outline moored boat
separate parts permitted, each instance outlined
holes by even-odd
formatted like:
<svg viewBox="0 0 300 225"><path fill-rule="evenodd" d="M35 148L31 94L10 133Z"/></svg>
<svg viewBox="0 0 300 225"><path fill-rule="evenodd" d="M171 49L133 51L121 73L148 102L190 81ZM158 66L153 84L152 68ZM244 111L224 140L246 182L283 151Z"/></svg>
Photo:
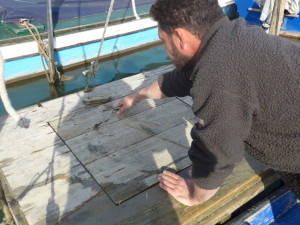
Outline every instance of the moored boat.
<svg viewBox="0 0 300 225"><path fill-rule="evenodd" d="M261 20L259 20L268 17L266 16L262 16L261 18L262 11L265 11L264 7L261 8L256 2L255 0L235 0L236 4L238 8L238 12L240 17L244 18L249 24L253 25L262 26L266 22ZM298 10L297 9L297 5L296 6L294 10L292 11L297 11L298 12L292 14L285 10L285 14L282 22L280 31L279 35L284 37L300 39L300 26L299 7L300 3L298 0ZM270 12L264 12L262 13L267 14L271 15L272 11ZM274 0L269 0L265 2L271 1L274 5ZM297 4L297 3L297 0L295 0L295 4ZM266 19L270 21L270 18ZM270 11L273 8L271 7ZM267 7L270 5L266 6Z"/></svg>
<svg viewBox="0 0 300 225"><path fill-rule="evenodd" d="M254 206L243 213L230 222L226 223L226 225L295 225L299 224L300 207L299 200L297 200L296 196L285 187L284 187L277 191L267 198L258 203Z"/></svg>
<svg viewBox="0 0 300 225"><path fill-rule="evenodd" d="M98 0L90 1L79 1L65 1L62 3L55 2L52 8L53 14L54 38L53 43L55 63L57 68L69 68L79 64L90 62L96 60L102 34L105 33L103 45L100 57L106 57L142 47L159 42L157 31L157 24L148 17L149 12L151 5L156 1L152 0L138 0L134 1L128 0L115 0L110 22L105 32L105 21L109 12L109 7L110 1L102 1ZM11 82L33 76L40 75L45 73L42 62L39 55L40 51L36 43L26 27L19 24L28 21L38 30L42 37L47 38L46 12L45 1L28 1L24 2L16 1L10 1L9 5L5 0L0 0L0 16L2 20L0 27L0 50L4 56L6 70L4 75L6 82ZM236 6L233 0L219 0L219 3L225 13L230 17L236 16Z"/></svg>

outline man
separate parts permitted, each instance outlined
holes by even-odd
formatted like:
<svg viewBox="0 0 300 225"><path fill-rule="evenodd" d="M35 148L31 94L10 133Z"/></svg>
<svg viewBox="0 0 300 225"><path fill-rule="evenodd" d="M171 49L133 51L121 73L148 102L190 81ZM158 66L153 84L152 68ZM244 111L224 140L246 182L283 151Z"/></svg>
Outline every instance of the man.
<svg viewBox="0 0 300 225"><path fill-rule="evenodd" d="M200 204L212 197L217 191L226 178L232 171L236 162L242 160L244 148L254 157L278 172L289 187L300 199L300 49L300 45L278 37L267 35L262 29L246 25L241 18L230 22L224 15L216 0L157 0L151 10L151 15L159 24L159 35L166 47L167 53L176 66L175 70L161 76L149 86L132 95L126 97L120 101L121 108L117 113L122 113L142 99L151 98L157 99L174 96L192 96L193 100L192 109L198 120L191 132L193 140L189 153L192 164L191 180L183 178L170 172L165 172L159 176L159 185L181 203L190 206Z"/></svg>

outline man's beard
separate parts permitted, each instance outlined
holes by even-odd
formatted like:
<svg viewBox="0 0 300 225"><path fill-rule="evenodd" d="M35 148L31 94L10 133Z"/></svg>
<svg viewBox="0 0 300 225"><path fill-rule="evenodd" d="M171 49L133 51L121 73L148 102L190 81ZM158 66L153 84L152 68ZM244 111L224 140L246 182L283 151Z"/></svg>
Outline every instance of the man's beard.
<svg viewBox="0 0 300 225"><path fill-rule="evenodd" d="M170 43L171 43L172 50L171 55L172 53L172 59L171 59L174 64L178 70L180 70L184 68L188 63L190 60L190 58L186 56L181 54L177 49L172 39L170 39Z"/></svg>

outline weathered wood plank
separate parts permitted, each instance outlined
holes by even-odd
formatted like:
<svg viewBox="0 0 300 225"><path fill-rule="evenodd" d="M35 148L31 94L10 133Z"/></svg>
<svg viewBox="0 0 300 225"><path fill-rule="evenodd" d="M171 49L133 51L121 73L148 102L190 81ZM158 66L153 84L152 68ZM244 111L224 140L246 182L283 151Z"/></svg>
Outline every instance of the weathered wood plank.
<svg viewBox="0 0 300 225"><path fill-rule="evenodd" d="M168 98L160 100L148 100L142 101L131 108L123 114L119 115L116 114L114 108L119 105L120 99L118 99L109 103L92 108L88 109L89 110L84 109L71 114L67 116L62 119L57 119L50 122L50 124L56 131L63 140L67 140L74 137L78 136L94 129L95 125L98 127L102 127L114 122L139 113L160 105L172 100L174 98Z"/></svg>
<svg viewBox="0 0 300 225"><path fill-rule="evenodd" d="M127 156L131 161L129 154L120 155L124 148L139 142L139 148L145 149L142 144L146 144L148 140L142 141L153 135L157 134L183 123L182 132L177 127L175 134L182 135L179 137L172 136L172 132L166 133L163 141L161 137L159 141L167 145L177 143L176 149L180 143L188 145L186 134L183 126L187 126L184 121L194 117L189 106L179 100L174 99L156 107L156 108L139 113L125 119L105 126L100 126L94 130L85 134L66 141L68 145L80 160L86 166L101 185L105 187L104 183L110 183L111 191L105 190L110 193L110 197L114 199L115 203L122 201L136 194L138 189L135 183L138 179L140 183L140 192L155 183L152 178L155 173L150 176L144 174L134 174L138 177L130 177L133 171L129 166L134 164L129 160L128 165L120 164L119 166L124 165L125 169L120 168L122 171L117 179L124 179L121 175L126 178L130 178L128 182L120 182L123 184L115 188L116 184L110 180L107 181L98 174L106 167L114 163L109 161L112 156L117 155L121 158ZM136 167L141 169L145 166L143 161L138 161ZM179 158L175 157L170 158L175 161L184 156L177 154ZM162 166L166 166L171 163L167 161L162 161ZM169 143L168 136L173 137L174 143ZM146 179L151 181L143 186L141 185ZM115 178L115 170L106 170L113 173ZM183 167L184 168L190 165L188 161ZM185 152L185 158L188 156ZM102 178L97 179L98 176ZM178 141L180 138L182 141ZM103 175L106 177L109 175ZM148 152L147 148L145 151Z"/></svg>
<svg viewBox="0 0 300 225"><path fill-rule="evenodd" d="M237 198L245 192L251 193L254 190L250 189L258 183L260 183L260 191L262 191L265 186L264 180L262 183L262 177L268 177L268 169L262 164L258 162L247 154L245 154L245 159L236 166L232 174L228 177L223 185L216 195L211 200L207 202L202 205L194 207L190 207L188 211L177 210L180 220L183 224L192 224L199 223L204 225L205 223L199 221L204 221L209 217L213 218L215 216L213 214L223 207L225 208L229 207L229 203L233 200ZM233 205L231 208L231 212L232 212L239 207L239 203L235 204L233 201ZM218 217L226 215L229 211L225 212L225 210L222 215L218 215ZM251 199L250 196L245 202Z"/></svg>
<svg viewBox="0 0 300 225"><path fill-rule="evenodd" d="M29 224L55 224L64 217L79 207L102 190L100 187L81 165L78 161L65 145L57 145L30 154L19 157L2 166L2 170L8 184L9 184L13 197L19 204Z"/></svg>
<svg viewBox="0 0 300 225"><path fill-rule="evenodd" d="M42 125L39 123L45 124L45 117L47 113L43 108L36 105L35 105L19 110L18 111L19 115L28 119L29 119L30 123L29 122L30 127L34 126L35 127ZM16 121L11 117L7 115L4 115L0 117L0 128L1 136L6 135L11 133L15 133L22 129L27 130L24 128L22 128L18 126Z"/></svg>
<svg viewBox="0 0 300 225"><path fill-rule="evenodd" d="M128 120L133 121L129 125L136 128L140 129L145 132L152 134L158 134L170 128L178 125L185 122L185 121L195 117L192 112L191 108L181 101L175 98L175 100L168 102L153 109L140 113L128 118Z"/></svg>
<svg viewBox="0 0 300 225"><path fill-rule="evenodd" d="M173 128L167 130L163 132L156 136L158 137L171 142L187 148L190 148L192 141L192 139L190 133L192 128L194 124L198 120L194 119L189 119L183 123Z"/></svg>
<svg viewBox="0 0 300 225"><path fill-rule="evenodd" d="M20 201L21 208L24 212L26 217L29 224L38 224L45 225L56 224L65 217L84 205L88 201L95 196L100 189L95 185L94 181L90 181L90 176L82 170L77 167L75 167L72 172L72 174L75 178L74 180L70 179L70 181L62 179L57 179L52 182L37 189L33 189Z"/></svg>
<svg viewBox="0 0 300 225"><path fill-rule="evenodd" d="M279 180L279 176L272 171L266 171L263 176L261 181L257 181L257 183L252 183L250 187L245 190L244 192L242 191L237 195L234 198L232 197L230 202L227 203L223 206L218 208L214 211L206 218L200 221L197 220L197 218L189 223L190 225L197 224L204 225L211 224L215 224L219 223L219 222L227 219L230 218L231 214L240 207L247 203L247 202L255 197L265 189L273 184L278 180Z"/></svg>
<svg viewBox="0 0 300 225"><path fill-rule="evenodd" d="M194 117L189 107L184 103L176 99L169 101L162 105L158 105L156 108L139 113L122 120L104 126L100 125L98 128L77 137L72 138L66 141L67 144L80 160L85 165L105 156L127 147L143 140L151 136L162 132L172 127L174 127L184 122L190 118ZM137 105L143 108L142 102ZM148 104L145 101L143 104Z"/></svg>
<svg viewBox="0 0 300 225"><path fill-rule="evenodd" d="M127 199L143 191L157 183L157 176L163 169L170 168L179 171L189 166L190 162L187 155L187 149L156 137L152 137L127 148L118 151L112 154L98 160L86 166L100 185L115 203L118 204Z"/></svg>
<svg viewBox="0 0 300 225"><path fill-rule="evenodd" d="M51 179L56 179L52 176L59 175L63 175L69 172L72 167L78 166L81 164L79 162L73 159L71 162L75 164L71 165L69 159L75 157L70 154L70 150L64 145L57 145L44 149L40 150L36 152L32 152L31 154L21 155L3 164L1 164L2 170L7 180L10 184L16 196L22 196L25 194L24 191L32 189L36 186L42 185L46 183L51 181ZM18 173L14 171L22 171L22 173Z"/></svg>
<svg viewBox="0 0 300 225"><path fill-rule="evenodd" d="M85 166L90 163L122 149L129 146L134 144L151 136L144 132L140 132L140 130L127 126L128 122L129 121L123 120L114 123L109 126L99 127L99 128L74 138L67 140L66 143L71 149L72 151Z"/></svg>
<svg viewBox="0 0 300 225"><path fill-rule="evenodd" d="M191 97L189 96L186 97L178 98L179 99L187 104L192 107L193 103L193 101Z"/></svg>
<svg viewBox="0 0 300 225"><path fill-rule="evenodd" d="M9 158L13 158L18 157L23 154L29 154L34 151L46 148L55 145L62 143L61 139L57 135L49 125L44 125L39 127L31 126L29 129L19 128L14 132L8 133L4 132L0 137L0 143L1 141L0 150L0 160L5 160Z"/></svg>
<svg viewBox="0 0 300 225"><path fill-rule="evenodd" d="M264 172L268 170L259 163L247 156L247 160L244 160L238 164L231 175L227 179L215 197L200 206L190 207L183 206L156 185L134 197L116 206L110 202L105 195L99 195L67 218L61 223L64 225L71 224L75 225L88 224L104 224L108 225L123 224L136 224L140 225L147 224L177 225L182 224L196 224L202 221L209 221L209 218L225 216L232 212L240 206L248 201L256 194L278 179L269 173ZM187 177L187 169L179 174ZM224 211L217 211L220 209L227 209ZM242 196L241 201L237 200ZM199 223L202 224L210 224L208 223ZM214 213L221 213L217 215Z"/></svg>

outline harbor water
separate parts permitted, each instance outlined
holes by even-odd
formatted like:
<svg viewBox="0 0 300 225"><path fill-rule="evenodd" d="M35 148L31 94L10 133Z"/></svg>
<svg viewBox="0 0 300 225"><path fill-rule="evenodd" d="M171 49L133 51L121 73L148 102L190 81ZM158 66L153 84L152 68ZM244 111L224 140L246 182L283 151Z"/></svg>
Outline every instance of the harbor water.
<svg viewBox="0 0 300 225"><path fill-rule="evenodd" d="M73 78L70 80L62 82L54 87L49 86L47 79L44 77L34 79L24 82L8 85L8 94L14 108L18 110L28 106L43 102L69 94L85 89L88 77L83 75L82 71L90 69L90 65L86 65L79 68L65 72L64 75ZM157 68L164 65L170 64L171 62L166 53L163 45L156 45L137 51L122 56L117 58L108 59L100 62L100 66L94 81L90 83L96 86L120 79L146 71ZM6 114L2 101L0 101L0 115Z"/></svg>

